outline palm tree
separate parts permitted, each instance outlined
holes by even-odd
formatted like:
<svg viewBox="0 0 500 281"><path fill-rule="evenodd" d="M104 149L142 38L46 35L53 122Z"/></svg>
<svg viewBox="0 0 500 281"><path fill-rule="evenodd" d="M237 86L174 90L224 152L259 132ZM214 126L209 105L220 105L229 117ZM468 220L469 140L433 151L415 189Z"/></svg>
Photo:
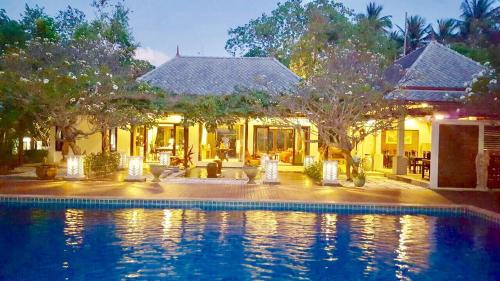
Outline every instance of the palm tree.
<svg viewBox="0 0 500 281"><path fill-rule="evenodd" d="M466 38L479 36L490 31L492 27L496 25L495 15L498 8L493 7L496 0L463 0L461 7L462 14L461 17L462 19L460 29L461 27L461 35Z"/></svg>
<svg viewBox="0 0 500 281"><path fill-rule="evenodd" d="M441 19L437 21L438 25L438 27L437 31L433 30L432 31L432 35L438 42L446 44L451 42L455 39L457 35L456 31L457 27L457 23L456 20L452 19Z"/></svg>
<svg viewBox="0 0 500 281"><path fill-rule="evenodd" d="M367 5L366 10L366 14L364 14L360 15L360 19L368 21L371 26L377 31L381 31L388 32L386 31L392 29L393 25L392 26L391 16L381 16L382 10L383 10L383 6L382 5L378 5L374 2L371 2Z"/></svg>
<svg viewBox="0 0 500 281"><path fill-rule="evenodd" d="M426 24L425 19L417 15L416 16L412 16L408 18L406 22L407 28L407 34L406 40L407 38L406 54L422 46L428 41L429 35L432 30L431 24ZM403 34L404 39L405 30L398 26L399 31Z"/></svg>

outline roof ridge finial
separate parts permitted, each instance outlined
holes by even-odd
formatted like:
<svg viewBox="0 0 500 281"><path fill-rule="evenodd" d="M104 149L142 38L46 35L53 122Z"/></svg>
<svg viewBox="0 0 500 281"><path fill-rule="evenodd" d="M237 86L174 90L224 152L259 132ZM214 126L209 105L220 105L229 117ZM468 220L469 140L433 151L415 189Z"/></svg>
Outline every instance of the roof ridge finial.
<svg viewBox="0 0 500 281"><path fill-rule="evenodd" d="M177 45L176 53L176 57L180 57L179 45Z"/></svg>

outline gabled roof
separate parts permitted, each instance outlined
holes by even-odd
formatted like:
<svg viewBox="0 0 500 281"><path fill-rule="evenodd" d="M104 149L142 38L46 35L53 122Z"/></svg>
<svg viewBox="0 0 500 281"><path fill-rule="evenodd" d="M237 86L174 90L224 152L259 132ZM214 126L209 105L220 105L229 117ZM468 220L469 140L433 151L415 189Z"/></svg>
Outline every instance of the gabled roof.
<svg viewBox="0 0 500 281"><path fill-rule="evenodd" d="M392 83L397 83L400 88L397 92L391 93L388 97L405 100L438 101L454 101L464 93L465 89L464 83L469 82L473 79L473 75L487 69L486 67L471 59L466 57L451 49L432 40L427 46L418 49L404 57L397 60L387 73L388 78ZM403 70L402 73L394 71L398 68Z"/></svg>
<svg viewBox="0 0 500 281"><path fill-rule="evenodd" d="M262 90L283 91L290 90L299 82L300 78L274 58L262 57L199 57L177 56L164 64L140 77L139 80L150 82L152 85L177 94L192 94L196 95L219 94L229 94L239 89Z"/></svg>

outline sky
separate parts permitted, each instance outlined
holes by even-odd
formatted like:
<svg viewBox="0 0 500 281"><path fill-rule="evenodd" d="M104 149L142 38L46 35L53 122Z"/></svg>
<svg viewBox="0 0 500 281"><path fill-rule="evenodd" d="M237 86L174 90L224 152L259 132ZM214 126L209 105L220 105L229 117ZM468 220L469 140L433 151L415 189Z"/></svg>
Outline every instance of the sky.
<svg viewBox="0 0 500 281"><path fill-rule="evenodd" d="M204 56L230 56L223 48L228 37L227 32L230 28L245 24L250 20L258 17L263 13L268 13L274 9L279 1L271 0L125 0L126 5L131 9L130 23L134 37L140 45L136 55L140 58L148 60L155 65L159 65L175 55L177 45L179 47L181 55ZM384 6L384 15L392 15L394 23L402 26L404 22L404 14L422 16L430 23L435 23L437 19L446 18L458 18L460 14L460 0L374 0ZM83 11L92 18L95 14L90 6L91 0L75 0L71 1L57 0L0 0L0 8L5 9L8 15L12 18L18 19L24 8L25 3L31 6L37 4L45 9L49 15L55 16L58 11L69 5ZM359 13L364 12L367 4L370 0L341 0L345 5Z"/></svg>

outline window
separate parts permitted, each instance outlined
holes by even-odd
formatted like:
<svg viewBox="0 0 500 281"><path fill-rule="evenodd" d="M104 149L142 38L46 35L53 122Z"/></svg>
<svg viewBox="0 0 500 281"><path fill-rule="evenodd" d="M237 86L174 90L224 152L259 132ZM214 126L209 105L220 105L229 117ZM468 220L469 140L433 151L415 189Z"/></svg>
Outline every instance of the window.
<svg viewBox="0 0 500 281"><path fill-rule="evenodd" d="M201 127L200 142L201 160L221 159L229 161L231 159L239 161L241 156L243 140L242 139L243 125L236 124L230 127L222 125L217 127L217 129L213 132L207 131L205 127Z"/></svg>

